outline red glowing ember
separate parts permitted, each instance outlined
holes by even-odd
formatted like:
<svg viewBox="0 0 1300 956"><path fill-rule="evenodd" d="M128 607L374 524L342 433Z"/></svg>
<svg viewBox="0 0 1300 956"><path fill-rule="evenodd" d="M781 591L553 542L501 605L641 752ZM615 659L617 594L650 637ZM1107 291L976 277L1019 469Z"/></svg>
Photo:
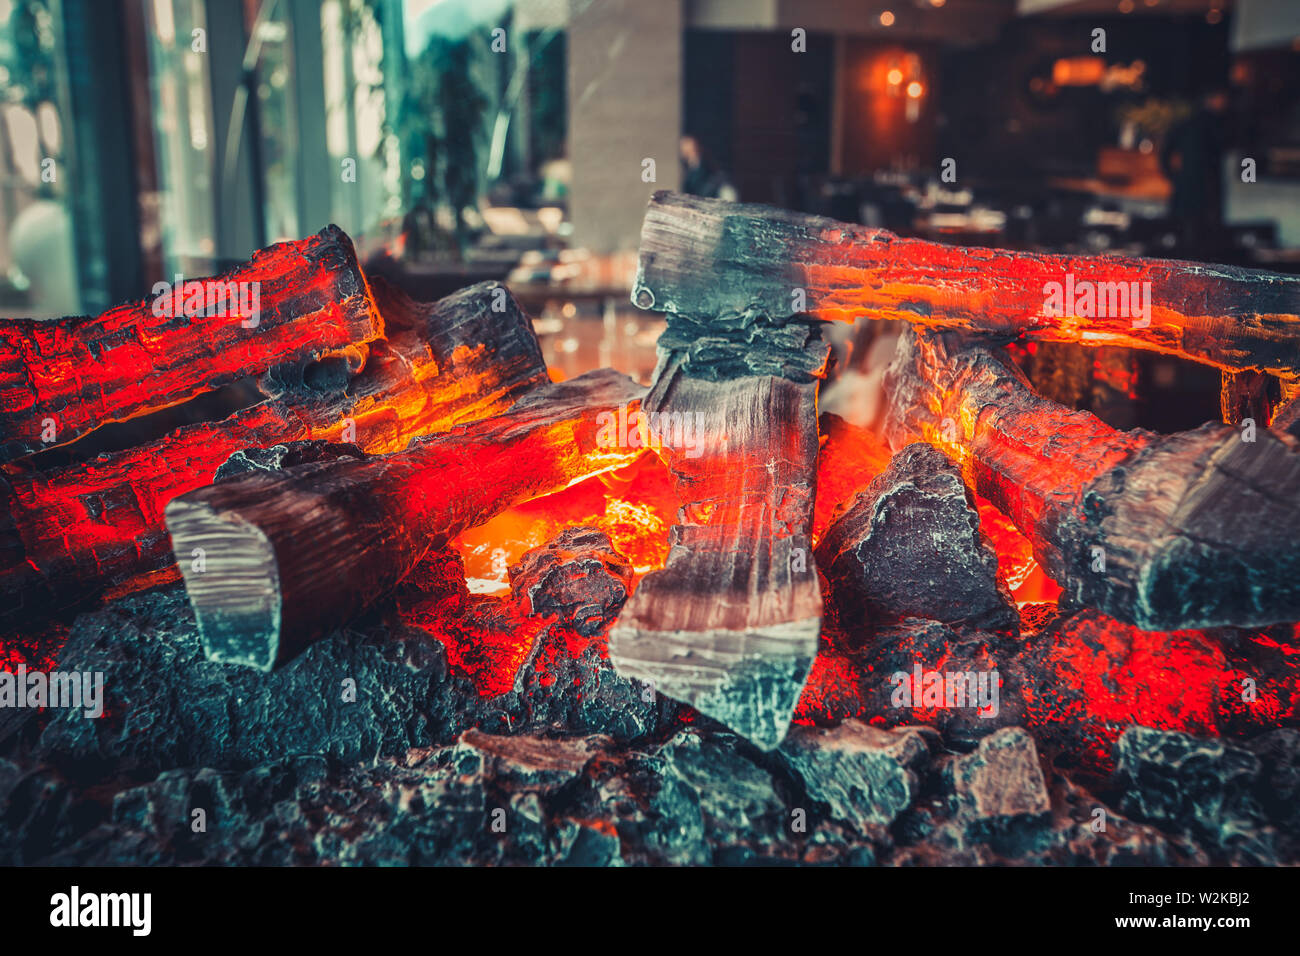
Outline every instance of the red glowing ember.
<svg viewBox="0 0 1300 956"><path fill-rule="evenodd" d="M504 287L488 282L428 304L365 276L339 230L267 249L219 281L257 292L257 308L212 315L139 303L78 320L0 322L0 586L6 630L0 668L51 666L74 624L74 611L184 579L207 659L272 669L343 626L420 649L486 713L508 698L536 709L572 685L572 700L674 701L672 721L723 724L764 750L781 746L788 726L928 724L966 750L1001 726L1024 727L1058 765L1109 770L1114 742L1133 724L1200 735L1242 735L1296 723L1300 691L1300 464L1293 409L1279 408L1298 374L1294 279L1157 261L1031 255L945 247L809 217L658 194L651 203L634 302L667 311L659 368L650 390L608 369L568 379L546 366L530 321ZM1136 357L1116 345L1178 355L1225 369L1222 422L1171 435L1114 427L1026 376L1056 358L1086 367L1088 389L1121 405L1142 400ZM884 385L887 414L877 433L818 410L819 389L836 371L822 319L908 319ZM1153 285L1143 325L1104 316L1042 312L1044 283L1072 276ZM150 413L252 376L261 392L220 420L149 432ZM973 679L998 697L987 713L935 697L898 704L899 679ZM656 421L694 429L690 445L602 439L601 417L641 410ZM136 443L95 456L77 441L108 422L125 422ZM561 714L548 733L577 732ZM1238 425L1258 413L1250 440Z"/></svg>

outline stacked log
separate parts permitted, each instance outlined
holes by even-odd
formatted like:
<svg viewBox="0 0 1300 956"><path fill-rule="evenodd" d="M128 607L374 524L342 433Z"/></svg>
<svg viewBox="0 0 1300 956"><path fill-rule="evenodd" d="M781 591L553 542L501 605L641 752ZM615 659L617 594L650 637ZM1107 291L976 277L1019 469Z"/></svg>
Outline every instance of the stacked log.
<svg viewBox="0 0 1300 956"><path fill-rule="evenodd" d="M1071 599L1144 629L1167 630L1225 625L1256 626L1300 619L1300 456L1285 439L1269 429L1240 429L1216 422L1172 436L1112 429L1089 413L1070 410L1035 395L1020 371L987 346L931 330L913 328L904 333L886 381L893 400L885 429L896 448L917 438L943 444L962 457L975 489L1005 512L1033 544L1038 559Z"/></svg>
<svg viewBox="0 0 1300 956"><path fill-rule="evenodd" d="M2 612L44 613L75 605L100 595L120 593L151 584L175 571L162 510L175 497L211 483L218 467L237 451L302 440L348 441L373 454L400 450L413 438L502 412L530 390L549 381L532 324L505 287L483 282L434 303L419 303L376 280L368 312L382 314L385 337L367 343L361 368L343 372L314 360L315 351L281 350L255 339L255 351L267 365L263 390L276 395L217 422L191 424L153 441L52 470L40 470L23 462L10 463L0 475L0 512L8 516L0 527L0 593L6 596ZM153 403L142 388L139 403L120 414L144 415ZM283 323L293 324L286 308L281 310ZM190 336L206 335L203 327L193 327Z"/></svg>
<svg viewBox="0 0 1300 956"><path fill-rule="evenodd" d="M720 325L751 326L760 316L774 322L803 312L821 320L906 319L913 325L969 332L1004 341L1019 337L1039 341L1134 347L1179 356L1231 371L1255 370L1293 379L1300 375L1300 276L1200 263L1152 259L1020 253L994 249L962 248L897 236L885 231L757 205L737 204L662 191L651 197L641 237L640 262L632 299L637 305L669 313L708 317Z"/></svg>
<svg viewBox="0 0 1300 956"><path fill-rule="evenodd" d="M0 322L0 459L8 461L75 440L95 428L173 405L276 364L318 358L337 350L353 350L382 336L383 322L368 291L349 238L334 225L307 239L278 244L257 252L248 263L220 276L177 283L145 301L123 305L98 315L57 320L7 319Z"/></svg>
<svg viewBox="0 0 1300 956"><path fill-rule="evenodd" d="M608 446L598 438L607 416L636 405L644 391L628 378L607 370L533 390L504 415L458 427L447 434L416 440L404 451L387 455L304 464L275 473L255 472L178 497L166 507L166 522L178 557L198 553L202 560L180 564L209 658L269 670L313 640L345 623L391 591L430 549L443 547L459 532L519 502L560 489L577 480L630 463L641 451Z"/></svg>

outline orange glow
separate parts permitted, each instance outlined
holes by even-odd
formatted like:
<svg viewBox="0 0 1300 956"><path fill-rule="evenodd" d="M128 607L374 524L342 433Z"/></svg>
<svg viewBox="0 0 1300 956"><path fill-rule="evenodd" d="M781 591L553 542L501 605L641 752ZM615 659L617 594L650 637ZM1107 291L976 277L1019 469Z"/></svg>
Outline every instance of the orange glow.
<svg viewBox="0 0 1300 956"><path fill-rule="evenodd" d="M123 304L96 316L46 321L6 320L0 324L0 367L5 368L5 391L0 396L0 427L15 429L15 437L41 434L41 417L56 408L61 442L112 422L124 421L187 401L197 395L273 365L339 349L349 350L383 335L384 325L369 296L357 295L344 270L332 263L342 252L329 237L316 236L259 250L248 262L214 279L192 279L154 300ZM249 315L238 312L249 302L231 303L216 294L230 283L245 283L259 290L258 325L245 326ZM204 301L182 301L191 291ZM195 316L193 306L213 310ZM330 260L322 259L321 249L330 250Z"/></svg>
<svg viewBox="0 0 1300 956"><path fill-rule="evenodd" d="M1062 591L1059 585L1045 573L1034 557L1031 543L999 509L978 495L974 495L980 517L981 532L991 541L997 555L999 573L1005 580L1015 600L1022 609L1027 605L1056 604Z"/></svg>
<svg viewBox="0 0 1300 956"><path fill-rule="evenodd" d="M566 527L594 526L608 534L615 549L633 564L637 582L645 573L664 567L668 554L667 534L681 505L670 474L656 455L647 453L625 468L592 477L563 490L510 508L478 527L468 529L452 542L464 560L466 576L474 590L484 593L505 593L509 588L508 569L529 550L544 545Z"/></svg>
<svg viewBox="0 0 1300 956"><path fill-rule="evenodd" d="M476 690L485 697L497 696L512 690L540 632L548 624L545 618L530 615L512 601L472 594L465 589L455 552L445 550L427 555L395 595L398 612L406 623L427 633L445 647L451 672L472 682Z"/></svg>
<svg viewBox="0 0 1300 956"><path fill-rule="evenodd" d="M897 68L894 68L888 71L887 77L888 83L892 86L896 86L901 84L903 80L903 74L901 70Z"/></svg>
<svg viewBox="0 0 1300 956"><path fill-rule="evenodd" d="M812 542L817 543L839 513L851 506L856 496L887 467L891 457L891 450L871 432L833 416L826 416L821 422L822 442L818 464L817 495ZM1031 543L997 507L979 495L973 494L980 519L981 532L991 543L998 557L999 570L1018 605L1055 605L1062 590L1041 568L1034 556ZM935 434L930 441L950 456L970 459L961 445L942 443Z"/></svg>
<svg viewBox="0 0 1300 956"><path fill-rule="evenodd" d="M895 16L891 11L885 10L880 14L879 19L882 26L888 27L893 25L895 21Z"/></svg>
<svg viewBox="0 0 1300 956"><path fill-rule="evenodd" d="M1096 85L1101 82L1105 73L1105 60L1100 57L1083 56L1057 59L1053 65L1052 81L1057 86L1083 86Z"/></svg>
<svg viewBox="0 0 1300 956"><path fill-rule="evenodd" d="M891 456L890 449L868 430L851 424L836 416L827 415L821 421L822 444L818 460L817 489L812 537L814 545L819 541L839 509L848 509L857 495L887 466Z"/></svg>

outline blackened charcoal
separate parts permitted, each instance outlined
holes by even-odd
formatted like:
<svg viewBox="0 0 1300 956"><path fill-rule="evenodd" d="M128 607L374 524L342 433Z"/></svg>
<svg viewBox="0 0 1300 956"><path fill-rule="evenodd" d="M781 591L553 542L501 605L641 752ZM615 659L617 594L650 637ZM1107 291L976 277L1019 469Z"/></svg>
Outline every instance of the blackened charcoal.
<svg viewBox="0 0 1300 956"><path fill-rule="evenodd" d="M996 630L1016 628L1019 617L1005 585L998 580L996 551L980 534L980 520L956 463L932 445L917 442L902 449L893 457L888 468L861 491L847 511L835 519L818 545L815 557L844 605L864 608L873 619L892 621L913 617Z"/></svg>
<svg viewBox="0 0 1300 956"><path fill-rule="evenodd" d="M244 768L197 767L106 779L88 788L54 767L0 761L0 864L484 865L889 864L1204 865L1225 860L1185 837L1135 820L1061 776L1045 783L1034 745L1021 730L1006 730L966 757L941 756L915 727L886 732L845 725L836 730L797 732L777 754L765 754L732 733L687 726L657 739L623 744L604 734L488 733L470 730L442 744L341 763L320 754L287 754ZM206 809L206 831L191 829L194 808Z"/></svg>
<svg viewBox="0 0 1300 956"><path fill-rule="evenodd" d="M1133 726L1120 737L1116 747L1115 783L1121 788L1120 809L1140 820L1151 822L1165 830L1187 834L1235 862L1267 865L1277 860L1277 833L1268 823L1260 797L1263 766L1260 756L1246 747L1217 738L1198 738L1185 733ZM1267 742L1260 749L1266 753L1271 749Z"/></svg>
<svg viewBox="0 0 1300 956"><path fill-rule="evenodd" d="M615 620L626 599L631 585L633 570L625 558L616 551L607 534L594 527L567 528L545 546L528 552L518 564L508 569L512 590L526 600L532 614L552 614L583 636L591 636L602 631Z"/></svg>
<svg viewBox="0 0 1300 956"><path fill-rule="evenodd" d="M235 452L215 473L213 483L220 483L250 472L275 472L301 464L347 458L362 459L366 454L355 444L330 442L322 440L303 440L279 444L266 448L252 448Z"/></svg>
<svg viewBox="0 0 1300 956"><path fill-rule="evenodd" d="M852 720L833 728L794 728L779 751L798 776L811 799L826 805L836 819L889 825L916 800L919 784L918 770L929 763L930 746L926 739L938 735L928 728L905 727L886 730Z"/></svg>

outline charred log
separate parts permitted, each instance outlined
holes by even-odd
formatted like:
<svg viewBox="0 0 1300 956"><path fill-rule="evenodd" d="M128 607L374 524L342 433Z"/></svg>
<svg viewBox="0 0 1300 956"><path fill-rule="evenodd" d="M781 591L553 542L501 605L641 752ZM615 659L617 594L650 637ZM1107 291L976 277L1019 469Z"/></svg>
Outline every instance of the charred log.
<svg viewBox="0 0 1300 956"><path fill-rule="evenodd" d="M399 451L415 436L440 432L470 421L502 413L528 391L549 381L531 322L503 286L481 283L434 303L417 303L376 281L374 288L390 337L372 344L365 367L341 389L318 390L303 383L283 398L242 410L219 423L195 424L143 445L42 474L10 465L0 477L0 513L8 513L8 525L0 528L0 615L9 610L54 611L109 590L131 589L152 582L166 569L175 574L169 542L163 524L163 509L175 497L212 483L218 469L235 453L303 440L353 443L372 455Z"/></svg>
<svg viewBox="0 0 1300 956"><path fill-rule="evenodd" d="M674 316L706 317L711 325L742 330L760 321L775 323L802 312L824 320L900 319L931 327L1045 341L1127 346L1177 355L1233 371L1254 369L1288 377L1300 376L1300 277L1220 265L1104 256L1046 255L954 247L896 236L885 231L757 205L739 204L660 191L650 201L643 227L633 303ZM1059 284L1059 309L1054 305L1050 283Z"/></svg>
<svg viewBox="0 0 1300 956"><path fill-rule="evenodd" d="M10 460L70 441L106 423L125 420L181 402L203 392L281 363L316 358L338 349L351 349L382 336L383 326L347 235L332 225L311 238L279 244L257 252L248 263L216 278L193 280L145 301L119 306L100 315L49 321L16 319L0 322L0 459Z"/></svg>
<svg viewBox="0 0 1300 956"><path fill-rule="evenodd" d="M1240 430L1219 423L1172 435L1116 431L1088 413L1071 411L1035 395L1019 370L988 349L925 329L906 331L887 379L892 402L886 430L895 446L920 438L945 445L963 458L976 490L1004 511L1033 543L1036 557L1072 600L1146 629L1269 624L1300 618L1300 453L1269 429Z"/></svg>
<svg viewBox="0 0 1300 956"><path fill-rule="evenodd" d="M522 500L562 488L573 480L630 462L639 452L603 446L598 440L599 419L639 400L642 389L621 375L606 370L533 391L506 414L413 443L406 451L372 458L303 465L278 474L251 474L181 496L166 507L166 520L210 659L268 669L316 638L347 621L393 589L431 548L442 547L457 533ZM187 559L197 549L203 556L202 566Z"/></svg>
<svg viewBox="0 0 1300 956"><path fill-rule="evenodd" d="M810 555L818 445L815 377L801 383L777 375L705 378L685 371L687 356L674 352L662 359L660 372L645 405L649 413L708 423L697 429L694 447L666 442L662 451L687 503L671 533L668 566L645 577L610 633L611 658L622 675L648 683L658 692L685 702L734 729L765 749L776 747L784 737L817 649L822 603L815 565ZM819 341L813 360L794 354L784 364L799 369L824 364L827 349Z"/></svg>
<svg viewBox="0 0 1300 956"><path fill-rule="evenodd" d="M242 475L255 472L272 473L303 464L347 458L362 459L366 455L358 446L347 443L333 443L320 440L304 440L275 445L265 448L250 448L236 452L217 470L212 480L213 484L231 480Z"/></svg>
<svg viewBox="0 0 1300 956"><path fill-rule="evenodd" d="M1245 371L1233 373L1225 371L1222 375L1221 394L1220 399L1222 419L1226 424L1239 425L1249 419L1259 427L1266 427L1272 423L1274 410L1281 400L1280 382L1275 376L1253 371Z"/></svg>

